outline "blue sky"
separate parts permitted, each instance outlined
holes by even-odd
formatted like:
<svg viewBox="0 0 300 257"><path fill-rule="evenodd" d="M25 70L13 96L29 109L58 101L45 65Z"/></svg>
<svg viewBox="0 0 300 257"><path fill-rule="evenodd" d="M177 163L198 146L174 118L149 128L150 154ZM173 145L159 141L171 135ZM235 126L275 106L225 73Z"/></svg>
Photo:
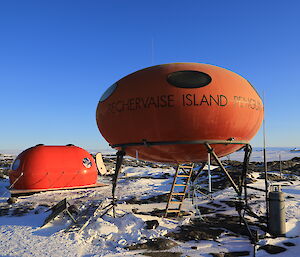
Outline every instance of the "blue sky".
<svg viewBox="0 0 300 257"><path fill-rule="evenodd" d="M300 1L221 0L169 1L158 0L146 1L115 0L105 1L78 1L74 0L30 1L1 0L0 5L0 149L23 149L39 143L54 145L72 143L88 149L101 149L109 147L98 131L95 119L95 112L98 101L106 88L124 76L139 69L157 64L175 62L196 62L213 64L229 69L241 75L250 81L261 95L265 93L267 142L269 146L300 146L300 120L299 116L300 74ZM262 131L251 141L254 146L262 146Z"/></svg>

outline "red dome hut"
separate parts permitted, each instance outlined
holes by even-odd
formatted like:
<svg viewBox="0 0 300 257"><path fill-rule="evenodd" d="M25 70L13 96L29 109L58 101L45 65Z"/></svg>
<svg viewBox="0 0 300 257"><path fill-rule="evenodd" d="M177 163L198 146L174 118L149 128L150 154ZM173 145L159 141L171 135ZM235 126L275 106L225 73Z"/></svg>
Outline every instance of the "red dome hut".
<svg viewBox="0 0 300 257"><path fill-rule="evenodd" d="M260 128L263 117L263 104L261 98L251 84L244 78L226 69L211 65L196 63L172 63L150 67L131 74L121 79L106 90L99 102L96 113L97 124L101 133L111 146L119 150L124 149L128 155L135 157L137 150L139 158L152 161L181 163L207 160L207 150L204 144L206 142L212 146L216 154L220 157L227 155L237 150L250 141Z"/></svg>
<svg viewBox="0 0 300 257"><path fill-rule="evenodd" d="M97 184L97 168L94 159L88 152L83 149L73 145L63 146L51 146L37 145L26 150L19 154L15 160L10 171L9 176L12 190L10 191L13 194L61 189L82 188L99 186L103 184Z"/></svg>

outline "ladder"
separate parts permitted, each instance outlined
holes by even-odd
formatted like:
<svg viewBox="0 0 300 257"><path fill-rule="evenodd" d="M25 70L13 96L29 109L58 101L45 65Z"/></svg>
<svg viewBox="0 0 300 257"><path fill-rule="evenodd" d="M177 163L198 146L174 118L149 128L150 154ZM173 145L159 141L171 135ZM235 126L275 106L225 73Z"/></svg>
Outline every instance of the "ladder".
<svg viewBox="0 0 300 257"><path fill-rule="evenodd" d="M175 173L174 178L171 189L169 195L165 213L164 217L167 217L169 213L174 213L177 218L180 214L183 202L185 198L186 193L193 170L194 166L194 165L193 163L188 165L184 164L179 164L177 168Z"/></svg>

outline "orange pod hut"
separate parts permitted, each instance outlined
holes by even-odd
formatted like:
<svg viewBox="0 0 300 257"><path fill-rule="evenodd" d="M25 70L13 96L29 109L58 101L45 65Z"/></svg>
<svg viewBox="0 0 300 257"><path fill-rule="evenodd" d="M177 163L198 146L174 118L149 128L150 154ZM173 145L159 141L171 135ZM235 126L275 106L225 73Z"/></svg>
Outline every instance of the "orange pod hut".
<svg viewBox="0 0 300 257"><path fill-rule="evenodd" d="M12 194L61 189L82 188L98 186L96 182L98 173L94 159L88 152L83 149L73 145L63 146L51 146L37 145L26 150L17 156L11 168L9 175L11 187L12 188L11 192Z"/></svg>
<svg viewBox="0 0 300 257"><path fill-rule="evenodd" d="M207 150L204 143L208 142L213 148L216 154L221 157L236 151L251 140L260 128L263 117L263 102L254 88L247 80L233 72L213 65L194 63L172 63L155 66L140 70L121 79L107 89L100 99L96 113L96 117L99 130L112 147L125 150L128 155L135 157L137 152L140 159L162 162L180 163L202 161L207 160Z"/></svg>

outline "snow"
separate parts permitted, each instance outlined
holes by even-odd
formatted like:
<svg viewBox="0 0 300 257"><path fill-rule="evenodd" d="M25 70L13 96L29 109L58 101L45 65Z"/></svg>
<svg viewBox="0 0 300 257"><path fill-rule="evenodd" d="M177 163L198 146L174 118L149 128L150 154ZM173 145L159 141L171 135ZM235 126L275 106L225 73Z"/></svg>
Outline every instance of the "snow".
<svg viewBox="0 0 300 257"><path fill-rule="evenodd" d="M120 177L116 193L119 203L116 209L116 218L114 218L111 211L104 215L96 211L89 223L81 232L64 232L71 223L70 219L65 215L61 215L45 226L41 227L45 219L49 214L46 210L64 198L71 204L83 207L92 202L98 205L103 201L109 202L111 198L111 177L99 178L100 182L108 183L110 186L100 188L77 190L64 190L48 192L19 197L18 202L10 206L11 209L8 214L0 216L0 256L134 256L141 256L143 250L129 251L124 246L145 242L147 239L163 237L169 232L176 230L181 224L188 224L190 219L198 215L190 199L186 199L183 205L183 210L192 212L191 217L179 220L174 220L143 214L139 214L132 211L134 208L143 213L159 209L165 209L166 202L158 202L143 204L129 204L124 201L131 198L144 199L157 195L168 193L172 184L174 169L170 168L130 167L125 167ZM286 197L286 206L287 230L286 237L260 239L259 245L271 244L286 247L286 251L275 256L298 256L300 248L300 180L295 180L293 184L286 182L275 182L281 185ZM234 236L224 232L216 241L208 240L181 242L177 241L178 245L168 251L183 253L183 256L210 256L209 253L216 253L234 251L249 251L253 255L253 247L246 236ZM222 214L237 215L235 208L231 208L223 203L237 197L232 187L227 189L213 193L213 202L222 205ZM264 214L265 210L264 201L264 193L249 189L249 194L255 194L256 199L249 201L253 209L257 214ZM6 187L10 185L8 179L0 179L0 209L7 206L6 200L9 196ZM31 206L32 210L21 216L12 215L12 210L21 206ZM149 230L144 227L147 220L156 220L160 223L157 228ZM211 207L209 198L200 195L197 203L202 206ZM264 180L259 179L252 185L259 188L264 188ZM263 250L258 250L257 256L272 256ZM289 242L296 244L288 248L282 243ZM290 152L286 152L288 157L282 154L283 159L290 157ZM258 179L258 174L254 172L254 177ZM291 153L299 157L300 153ZM256 152L258 157L262 152ZM236 153L237 159L240 153ZM278 156L278 153L272 156Z"/></svg>
<svg viewBox="0 0 300 257"><path fill-rule="evenodd" d="M300 220L299 220L295 218L296 219L291 219L286 223L286 227L287 231L286 236L292 238L292 237L296 237L300 235Z"/></svg>
<svg viewBox="0 0 300 257"><path fill-rule="evenodd" d="M98 219L86 228L86 230L81 235L81 241L90 242L94 244L101 244L101 251L105 251L117 253L120 251L124 251L123 247L139 242L144 241L148 238L148 239L155 238L162 236L167 233L168 230L166 221L163 226L159 226L156 230L148 230L144 228L144 220L140 217L131 213L127 213L119 210L117 217L115 219L109 215L105 215L102 219Z"/></svg>
<svg viewBox="0 0 300 257"><path fill-rule="evenodd" d="M1 227L0 226L1 242L1 255L6 256L72 256L70 255L76 256L78 249L71 246L76 243L68 239L63 232L60 231L61 225L55 224L50 227L42 229L39 228L42 224L47 215L44 213L39 215L28 215L20 217L1 217L0 221Z"/></svg>

